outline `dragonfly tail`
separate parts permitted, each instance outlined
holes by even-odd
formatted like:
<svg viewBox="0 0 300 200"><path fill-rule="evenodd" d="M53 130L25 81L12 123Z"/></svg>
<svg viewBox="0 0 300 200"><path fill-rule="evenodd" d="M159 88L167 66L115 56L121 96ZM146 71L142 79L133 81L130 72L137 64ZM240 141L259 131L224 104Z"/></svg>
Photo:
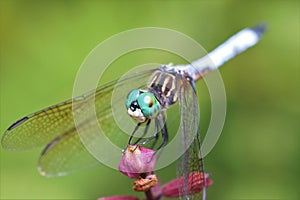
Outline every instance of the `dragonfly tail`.
<svg viewBox="0 0 300 200"><path fill-rule="evenodd" d="M245 51L259 42L264 33L266 29L266 24L263 23L256 26L244 29L235 34L228 39L223 43L216 48L205 56L193 62L185 67L193 77L194 81L196 81L200 79L210 71L216 70L226 62L230 60L239 54Z"/></svg>

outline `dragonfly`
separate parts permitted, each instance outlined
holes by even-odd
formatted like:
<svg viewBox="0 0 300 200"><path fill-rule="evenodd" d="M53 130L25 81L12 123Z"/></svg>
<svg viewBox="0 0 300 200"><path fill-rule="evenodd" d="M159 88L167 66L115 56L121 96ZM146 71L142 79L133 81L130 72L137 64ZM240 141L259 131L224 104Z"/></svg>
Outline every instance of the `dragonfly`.
<svg viewBox="0 0 300 200"><path fill-rule="evenodd" d="M232 36L219 46L206 55L186 65L162 65L157 68L146 70L125 76L120 80L115 80L98 87L94 93L87 93L41 110L24 117L12 124L3 135L1 143L4 150L26 150L44 146L39 159L38 168L41 175L49 177L61 176L97 165L99 161L93 157L83 144L78 132L85 137L86 142L101 147L101 140L97 139L98 124L101 128L101 131L109 138L115 139L115 142L121 141L124 146L133 144L144 145L151 143L151 148L162 149L168 144L170 126L166 118L167 111L175 104L179 105L179 118L182 143L178 151L182 151L182 155L178 162L176 175L185 177L184 185L180 192L183 199L206 199L205 184L202 194L190 194L188 185L191 180L187 178L191 172L204 172L204 161L201 151L201 140L199 128L198 105L195 83L204 77L208 72L216 70L226 62L258 43L265 30L265 25L259 25L244 29ZM114 120L110 98L113 102L117 102L126 107L128 115L137 122L130 136L117 134L122 132ZM89 112L85 112L91 104L95 104L95 117L90 116ZM124 91L126 95L113 94L115 87L120 91ZM81 115L80 119L74 122L74 113ZM118 108L119 112L127 113L124 109ZM127 145L121 138L127 138ZM135 136L140 129L140 136ZM151 134L148 138L144 136ZM150 126L154 127L152 131Z"/></svg>

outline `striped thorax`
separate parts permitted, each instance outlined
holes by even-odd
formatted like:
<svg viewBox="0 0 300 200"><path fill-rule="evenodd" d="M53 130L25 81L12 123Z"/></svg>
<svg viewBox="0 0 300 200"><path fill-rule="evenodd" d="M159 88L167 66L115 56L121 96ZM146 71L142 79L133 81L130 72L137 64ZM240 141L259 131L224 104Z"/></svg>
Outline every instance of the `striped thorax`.
<svg viewBox="0 0 300 200"><path fill-rule="evenodd" d="M166 70L167 68L166 66L162 66L152 74L148 86L148 91L153 93L157 98L162 106L162 107L167 108L168 106L173 104L177 102L178 94L177 96L178 88L177 90L176 74L175 72L171 73L171 72Z"/></svg>

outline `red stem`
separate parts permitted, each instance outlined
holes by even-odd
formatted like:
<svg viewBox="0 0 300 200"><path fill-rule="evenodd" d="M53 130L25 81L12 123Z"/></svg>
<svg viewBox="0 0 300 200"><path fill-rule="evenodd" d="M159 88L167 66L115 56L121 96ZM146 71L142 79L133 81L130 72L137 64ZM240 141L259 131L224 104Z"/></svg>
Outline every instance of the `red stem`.
<svg viewBox="0 0 300 200"><path fill-rule="evenodd" d="M155 200L153 197L153 195L151 191L151 189L145 192L146 198L148 200Z"/></svg>

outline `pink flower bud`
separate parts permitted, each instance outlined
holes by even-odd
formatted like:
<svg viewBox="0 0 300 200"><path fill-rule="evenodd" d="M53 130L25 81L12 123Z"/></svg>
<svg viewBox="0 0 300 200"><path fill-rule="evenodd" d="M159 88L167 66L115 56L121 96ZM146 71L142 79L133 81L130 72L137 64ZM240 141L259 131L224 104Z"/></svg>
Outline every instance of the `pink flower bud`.
<svg viewBox="0 0 300 200"><path fill-rule="evenodd" d="M141 146L131 145L125 150L125 151L122 157L118 167L119 167L119 171L130 178L138 178L141 174L153 171L155 166L156 160L155 151L146 148Z"/></svg>
<svg viewBox="0 0 300 200"><path fill-rule="evenodd" d="M211 179L209 179L209 174L205 174L197 172L194 172L189 174L188 181L189 185L188 186L188 193L189 195L201 192L203 190L204 182L204 177L206 186L207 187L213 184ZM163 186L162 192L163 196L168 197L179 197L180 195L179 191L182 191L183 189L184 181L184 177L180 177L169 182Z"/></svg>
<svg viewBox="0 0 300 200"><path fill-rule="evenodd" d="M104 197L97 199L100 200L139 200L139 198L132 196L112 196L110 197Z"/></svg>

